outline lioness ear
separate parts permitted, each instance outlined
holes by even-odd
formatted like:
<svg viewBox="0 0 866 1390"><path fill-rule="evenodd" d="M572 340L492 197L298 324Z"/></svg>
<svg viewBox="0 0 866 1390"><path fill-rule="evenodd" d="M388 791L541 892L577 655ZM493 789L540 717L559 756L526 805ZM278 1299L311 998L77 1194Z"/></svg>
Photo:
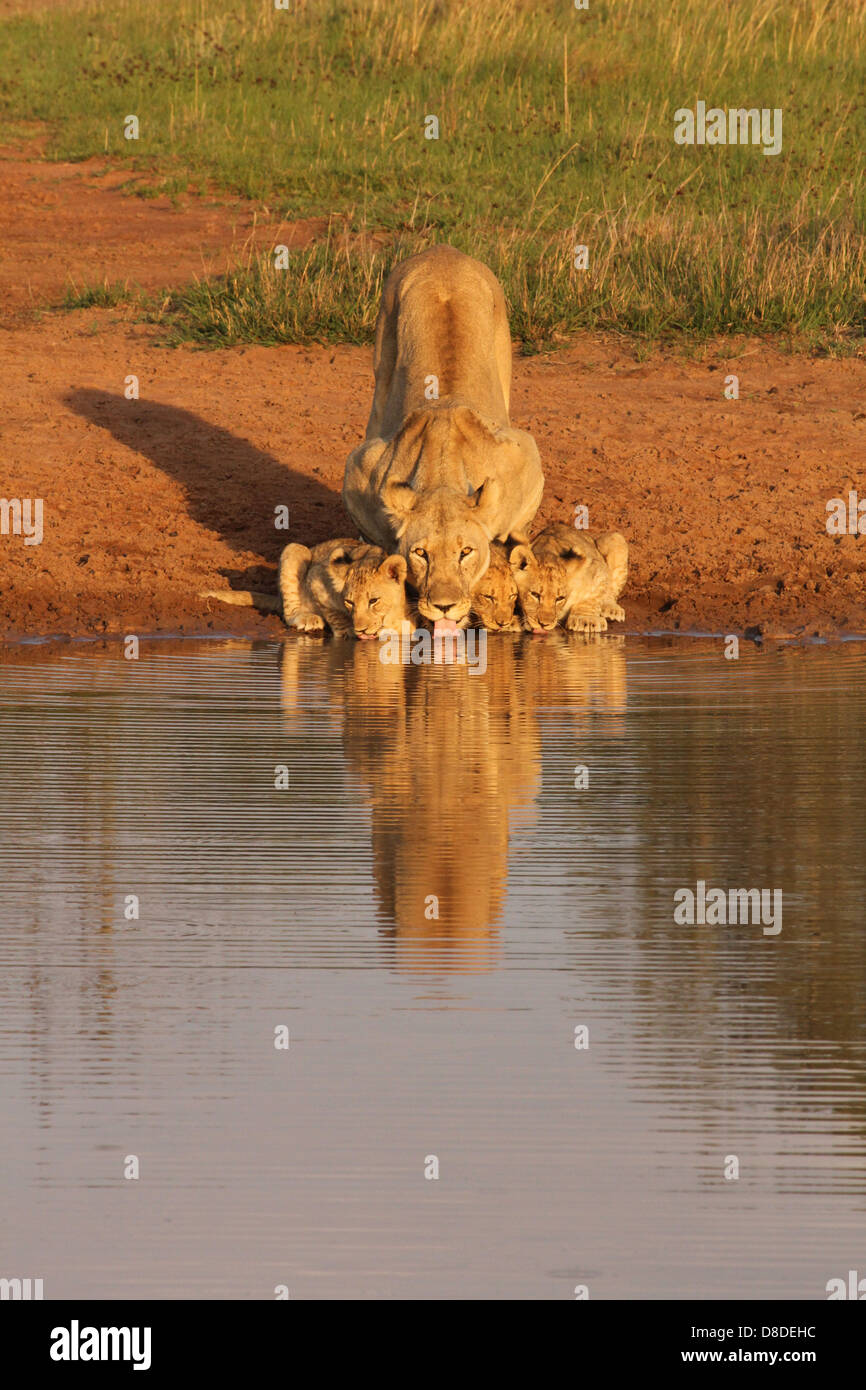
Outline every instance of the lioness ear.
<svg viewBox="0 0 866 1390"><path fill-rule="evenodd" d="M387 557L380 567L380 572L389 578L399 583L404 583L407 575L407 564L405 558L401 555L395 554Z"/></svg>
<svg viewBox="0 0 866 1390"><path fill-rule="evenodd" d="M497 479L488 477L470 497L470 504L475 508L479 522L486 527L490 528L496 510L501 500L501 487Z"/></svg>
<svg viewBox="0 0 866 1390"><path fill-rule="evenodd" d="M509 563L512 569L519 571L525 570L531 563L533 559L532 553L530 547L526 544L520 544L513 548L509 554Z"/></svg>
<svg viewBox="0 0 866 1390"><path fill-rule="evenodd" d="M395 522L404 524L417 503L417 494L409 485L404 483L388 482L382 490L382 500L391 517Z"/></svg>

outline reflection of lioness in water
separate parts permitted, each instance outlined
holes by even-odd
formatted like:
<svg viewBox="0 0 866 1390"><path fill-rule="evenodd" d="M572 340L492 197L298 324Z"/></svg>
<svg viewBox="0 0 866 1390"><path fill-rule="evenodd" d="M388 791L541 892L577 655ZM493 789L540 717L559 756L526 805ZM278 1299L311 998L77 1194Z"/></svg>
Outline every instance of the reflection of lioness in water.
<svg viewBox="0 0 866 1390"><path fill-rule="evenodd" d="M345 508L368 540L406 557L409 581L418 592L420 613L428 619L467 623L473 594L489 563L490 541L528 528L541 499L544 478L533 437L509 424L511 345L503 291L490 269L449 247L439 245L396 266L385 286L377 325L374 358L375 392L365 440L347 460L342 494Z"/></svg>
<svg viewBox="0 0 866 1390"><path fill-rule="evenodd" d="M359 794L369 809L373 886L384 930L394 938L398 961L422 969L474 969L492 962L507 891L509 832L525 835L539 814L534 801L541 788L543 728L555 740L550 751L567 747L566 723L578 748L603 731L606 739L621 736L626 695L626 669L621 637L578 644L559 631L540 644L500 639L489 644L486 679L469 680L457 665L424 667L380 662L376 643L323 645L308 638L284 643L280 654L284 727L305 767L320 735L342 733L352 797ZM551 794L559 782L572 789L574 759L556 772L558 752L552 758ZM596 853L576 834L576 853ZM572 813L575 831L585 815L579 808ZM364 824L354 807L349 811L355 828ZM524 840L518 852L532 855ZM319 833L311 820L307 833ZM564 794L574 804L573 789Z"/></svg>

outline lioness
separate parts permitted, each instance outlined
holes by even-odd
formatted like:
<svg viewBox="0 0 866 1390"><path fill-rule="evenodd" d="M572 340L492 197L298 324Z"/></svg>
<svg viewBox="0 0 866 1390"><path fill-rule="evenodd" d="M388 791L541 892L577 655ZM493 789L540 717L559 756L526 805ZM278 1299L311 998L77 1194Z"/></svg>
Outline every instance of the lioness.
<svg viewBox="0 0 866 1390"><path fill-rule="evenodd" d="M409 581L418 594L418 611L432 621L468 623L473 593L489 564L491 538L505 540L513 529L524 530L535 515L543 490L543 474L533 437L509 425L511 346L504 295L498 281L487 267L448 246L437 246L397 265L386 283L377 324L374 355L375 389L365 440L347 459L342 493L344 505L364 536L389 551L396 550L407 559Z"/></svg>
<svg viewBox="0 0 866 1390"><path fill-rule="evenodd" d="M626 613L616 601L626 582L628 545L619 532L606 532L595 541L583 532L563 523L552 523L533 539L530 546L517 546L510 551L510 559L518 586L520 607L527 627L533 631L549 631L560 621L571 631L598 632L606 630L608 618L623 622Z"/></svg>

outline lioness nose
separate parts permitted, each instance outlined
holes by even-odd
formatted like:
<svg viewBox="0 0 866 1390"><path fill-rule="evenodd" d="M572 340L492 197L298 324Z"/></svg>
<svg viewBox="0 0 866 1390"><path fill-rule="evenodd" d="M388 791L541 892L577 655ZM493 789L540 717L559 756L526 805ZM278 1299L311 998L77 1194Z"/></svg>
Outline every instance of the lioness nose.
<svg viewBox="0 0 866 1390"><path fill-rule="evenodd" d="M443 615L447 618L459 605L456 603L436 603L435 606L439 608Z"/></svg>

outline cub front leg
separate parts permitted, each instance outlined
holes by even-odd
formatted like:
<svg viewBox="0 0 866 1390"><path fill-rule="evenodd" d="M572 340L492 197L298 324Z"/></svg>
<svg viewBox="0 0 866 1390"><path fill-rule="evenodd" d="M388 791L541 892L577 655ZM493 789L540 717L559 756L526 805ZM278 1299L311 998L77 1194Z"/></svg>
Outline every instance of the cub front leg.
<svg viewBox="0 0 866 1390"><path fill-rule="evenodd" d="M325 623L321 616L309 610L300 609L289 615L284 615L284 620L287 626L298 631L307 633L324 632L325 628Z"/></svg>
<svg viewBox="0 0 866 1390"><path fill-rule="evenodd" d="M607 620L597 608L590 610L577 608L570 611L567 616L565 626L568 631L574 632L593 633L607 631Z"/></svg>
<svg viewBox="0 0 866 1390"><path fill-rule="evenodd" d="M311 552L307 547L297 543L286 545L281 554L279 565L279 584L284 622L288 627L304 632L323 631L325 626L323 618L313 610L306 595L304 582L312 557Z"/></svg>
<svg viewBox="0 0 866 1390"><path fill-rule="evenodd" d="M621 622L625 620L625 610L612 598L607 598L602 602L600 610L601 614L604 618Z"/></svg>

